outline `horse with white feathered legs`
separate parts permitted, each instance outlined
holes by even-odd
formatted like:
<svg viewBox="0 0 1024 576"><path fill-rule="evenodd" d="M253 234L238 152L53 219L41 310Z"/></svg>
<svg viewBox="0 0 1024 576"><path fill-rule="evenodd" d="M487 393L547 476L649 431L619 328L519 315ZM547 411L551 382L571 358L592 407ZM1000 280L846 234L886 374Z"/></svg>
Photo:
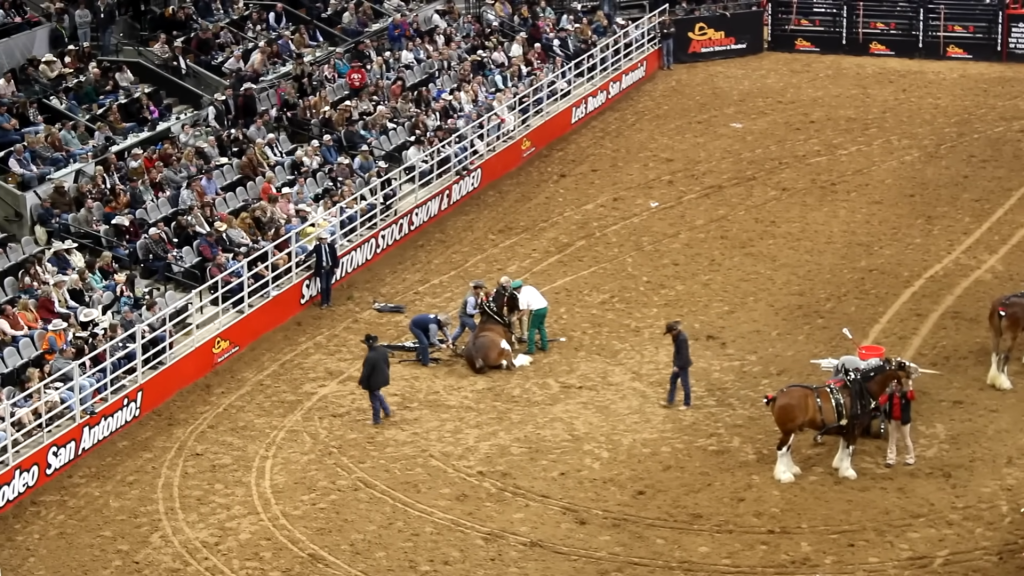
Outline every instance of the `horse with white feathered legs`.
<svg viewBox="0 0 1024 576"><path fill-rule="evenodd" d="M795 384L786 387L773 395L766 395L764 401L771 411L781 435L776 447L777 460L774 472L775 479L783 483L793 482L801 472L792 459L792 444L797 433L807 430L814 430L820 435L841 435L839 448L832 465L841 478L856 479L857 475L852 466L852 457L859 433L870 420L872 407L889 386L897 380L912 379L920 373L917 366L897 358L885 358L878 364L859 373L846 371L843 378L835 378L820 386Z"/></svg>

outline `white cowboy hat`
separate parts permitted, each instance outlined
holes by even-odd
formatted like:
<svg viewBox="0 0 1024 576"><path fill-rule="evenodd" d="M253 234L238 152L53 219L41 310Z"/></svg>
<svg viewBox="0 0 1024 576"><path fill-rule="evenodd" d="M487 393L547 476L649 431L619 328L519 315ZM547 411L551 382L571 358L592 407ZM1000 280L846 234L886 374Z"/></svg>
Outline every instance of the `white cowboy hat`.
<svg viewBox="0 0 1024 576"><path fill-rule="evenodd" d="M329 237L328 233L325 230L324 232L320 232L317 237L319 238L317 239L328 239Z"/></svg>
<svg viewBox="0 0 1024 576"><path fill-rule="evenodd" d="M66 249L72 249L78 247L78 245L76 242L69 240L63 244L65 250Z"/></svg>
<svg viewBox="0 0 1024 576"><path fill-rule="evenodd" d="M133 155L139 154L143 154L143 152L141 148L136 148L132 149L130 154Z"/></svg>
<svg viewBox="0 0 1024 576"><path fill-rule="evenodd" d="M64 250L65 246L63 242L61 241L54 241L51 246L51 250L54 251Z"/></svg>
<svg viewBox="0 0 1024 576"><path fill-rule="evenodd" d="M387 163L383 161L379 161L377 164L377 167L380 168L385 168L389 165Z"/></svg>
<svg viewBox="0 0 1024 576"><path fill-rule="evenodd" d="M226 100L226 96L222 94L216 94L215 97L216 100Z"/></svg>
<svg viewBox="0 0 1024 576"><path fill-rule="evenodd" d="M309 208L304 204L301 204L297 206L296 205L295 210L296 212L303 211L309 212Z"/></svg>
<svg viewBox="0 0 1024 576"><path fill-rule="evenodd" d="M227 229L227 227L225 223L221 222L216 222L213 227L216 231L223 231Z"/></svg>
<svg viewBox="0 0 1024 576"><path fill-rule="evenodd" d="M62 275L56 275L52 280L53 284L55 285L59 283L65 283L69 280L68 276Z"/></svg>
<svg viewBox="0 0 1024 576"><path fill-rule="evenodd" d="M62 330L68 327L68 324L60 319L56 319L47 327L51 330Z"/></svg>
<svg viewBox="0 0 1024 576"><path fill-rule="evenodd" d="M330 135L326 135L323 137L323 141L326 142L330 142L332 141L332 137Z"/></svg>
<svg viewBox="0 0 1024 576"><path fill-rule="evenodd" d="M78 313L78 317L81 322L91 322L95 320L99 317L100 313L96 309L86 308L82 308Z"/></svg>
<svg viewBox="0 0 1024 576"><path fill-rule="evenodd" d="M340 162L344 164L352 163L349 157L347 156L341 156L340 158Z"/></svg>
<svg viewBox="0 0 1024 576"><path fill-rule="evenodd" d="M123 216L117 216L112 220L112 224L119 225L127 226L129 223L128 219Z"/></svg>
<svg viewBox="0 0 1024 576"><path fill-rule="evenodd" d="M257 87L252 83L244 83L242 87L243 90L251 89L255 89Z"/></svg>
<svg viewBox="0 0 1024 576"><path fill-rule="evenodd" d="M54 54L47 54L40 60L43 62L54 62L58 60L52 55Z"/></svg>

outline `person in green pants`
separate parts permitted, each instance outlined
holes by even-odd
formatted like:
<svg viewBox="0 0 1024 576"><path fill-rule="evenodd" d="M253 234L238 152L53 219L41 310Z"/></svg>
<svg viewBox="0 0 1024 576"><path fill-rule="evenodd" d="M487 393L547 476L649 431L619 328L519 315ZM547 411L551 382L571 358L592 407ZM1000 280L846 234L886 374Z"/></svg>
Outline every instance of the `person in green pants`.
<svg viewBox="0 0 1024 576"><path fill-rule="evenodd" d="M514 280L511 285L512 289L518 294L520 309L529 311L529 320L527 332L527 347L526 354L535 354L535 336L539 331L540 339L539 350L547 351L549 342L545 324L548 310L548 302L534 286L524 285L523 280Z"/></svg>

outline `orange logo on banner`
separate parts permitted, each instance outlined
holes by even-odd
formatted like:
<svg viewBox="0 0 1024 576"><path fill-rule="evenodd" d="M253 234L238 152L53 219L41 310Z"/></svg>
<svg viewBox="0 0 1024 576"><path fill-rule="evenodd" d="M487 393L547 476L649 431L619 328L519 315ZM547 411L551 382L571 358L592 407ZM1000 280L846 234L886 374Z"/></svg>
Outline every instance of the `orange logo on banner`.
<svg viewBox="0 0 1024 576"><path fill-rule="evenodd" d="M869 44L869 53L874 54L885 54L890 55L895 54L885 46L876 41Z"/></svg>
<svg viewBox="0 0 1024 576"><path fill-rule="evenodd" d="M708 50L713 50L717 47L724 47L736 44L736 39L733 37L727 37L724 32L717 31L703 23L697 23L693 32L689 32L688 35L692 40L689 48L688 53L699 53Z"/></svg>
<svg viewBox="0 0 1024 576"><path fill-rule="evenodd" d="M229 339L225 339L218 337L214 341L211 351L214 355L214 360L215 364L219 364L225 360L241 348Z"/></svg>
<svg viewBox="0 0 1024 576"><path fill-rule="evenodd" d="M953 45L946 46L946 51L945 53L946 57L961 58L971 58L971 56L964 50Z"/></svg>
<svg viewBox="0 0 1024 576"><path fill-rule="evenodd" d="M531 147L532 145L531 141L527 138L523 138L521 145L521 149L525 150Z"/></svg>
<svg viewBox="0 0 1024 576"><path fill-rule="evenodd" d="M801 38L795 39L795 50L804 51L818 51L819 49L810 42L805 40Z"/></svg>

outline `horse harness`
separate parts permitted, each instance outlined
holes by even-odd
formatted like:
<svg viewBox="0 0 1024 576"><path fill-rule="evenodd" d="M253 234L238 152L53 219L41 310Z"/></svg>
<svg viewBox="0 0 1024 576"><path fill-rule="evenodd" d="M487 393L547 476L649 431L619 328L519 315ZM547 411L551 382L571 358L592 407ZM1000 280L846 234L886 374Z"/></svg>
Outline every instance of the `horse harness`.
<svg viewBox="0 0 1024 576"><path fill-rule="evenodd" d="M797 387L812 390L822 422L826 422L823 403L821 396L818 392L824 389L828 395L833 411L836 416L836 421L834 424L826 425L818 432L818 436L825 434L828 430L845 426L848 423L849 411L845 401L840 391L840 387L848 384L845 378L832 378L824 386L813 386L798 384L792 385L789 387Z"/></svg>

